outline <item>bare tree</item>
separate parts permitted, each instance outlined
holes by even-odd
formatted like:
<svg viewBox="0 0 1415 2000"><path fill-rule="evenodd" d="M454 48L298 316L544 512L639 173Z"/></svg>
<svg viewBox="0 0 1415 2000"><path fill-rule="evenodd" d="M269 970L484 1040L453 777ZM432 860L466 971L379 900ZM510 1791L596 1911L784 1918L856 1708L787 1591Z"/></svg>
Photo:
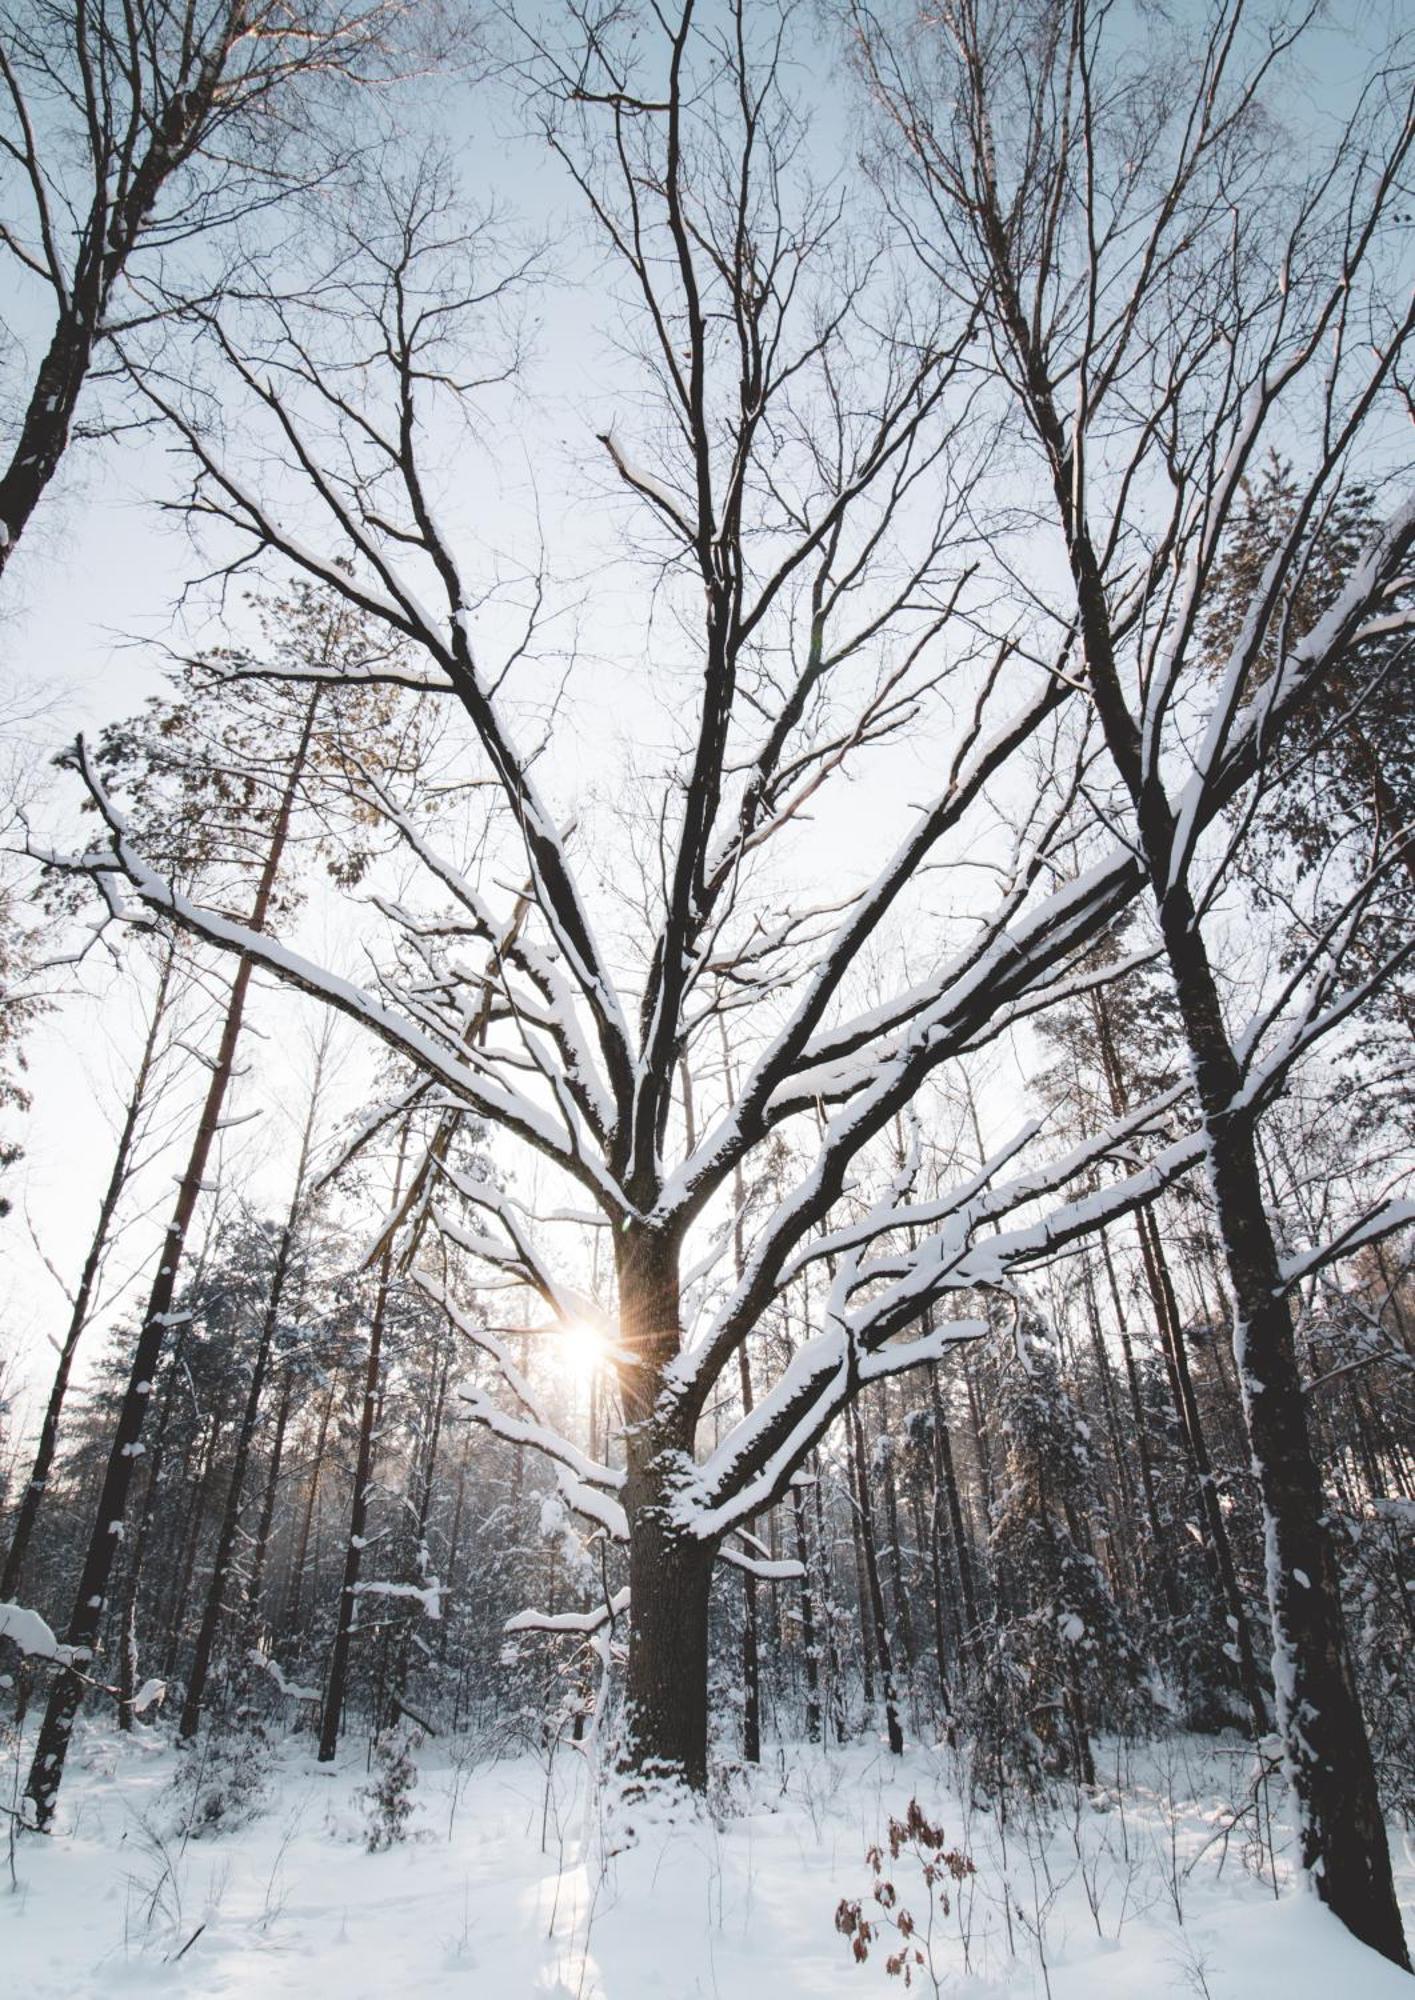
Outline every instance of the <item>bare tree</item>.
<svg viewBox="0 0 1415 2000"><path fill-rule="evenodd" d="M19 413L12 450L0 476L0 571L4 569L74 436L107 434L117 422L112 413L83 422L79 409L92 376L116 368L118 344L166 321L182 303L220 289L219 243L230 256L239 226L263 217L275 202L329 176L349 151L347 99L338 119L316 115L333 84L368 80L388 71L388 36L400 10L381 0L89 0L8 0L0 16L0 260L16 316L9 330L27 349L31 310L48 318L40 360L18 394ZM322 122L330 143L315 143Z"/></svg>
<svg viewBox="0 0 1415 2000"><path fill-rule="evenodd" d="M1040 517L1067 580L1051 597L1056 623L1079 634L1078 663L1118 781L1117 804L1148 878L1190 1056L1234 1309L1234 1348L1269 1540L1268 1583L1279 1716L1299 1811L1303 1860L1323 1898L1366 1943L1408 1966L1297 1364L1290 1299L1307 1259L1281 1257L1265 1201L1257 1144L1260 1118L1298 1054L1350 1019L1411 952L1408 936L1359 957L1351 948L1382 877L1407 865L1411 829L1386 825L1252 1021L1230 1019L1214 907L1262 790L1282 781L1282 727L1342 683L1351 652L1383 636L1408 671L1415 615L1401 596L1415 542L1415 498L1399 492L1334 574L1327 525L1388 455L1415 314L1385 245L1415 143L1411 64L1398 51L1376 75L1326 158L1286 152L1265 105L1312 16L1260 23L1232 0L1159 56L1134 49L1103 5L963 3L895 33L861 7L853 16L863 71L884 118L897 208L939 286L982 310L989 330L984 370L1016 410L1048 502ZM1227 549L1245 482L1265 449L1300 434L1308 441L1298 489L1238 607ZM1262 738L1260 781L1215 843L1200 838L1208 806L1226 788L1225 754L1246 731ZM1399 1198L1360 1212L1346 1227L1349 1248L1412 1213ZM1205 665L1219 599L1231 614L1220 672Z"/></svg>
<svg viewBox="0 0 1415 2000"><path fill-rule="evenodd" d="M1180 1081L1057 1156L1027 1126L938 1188L928 1185L910 1108L945 1064L961 1064L1048 1003L1124 975L1132 961L1087 955L1147 879L1130 838L1113 842L1092 802L1098 752L1082 722L1080 621L1018 614L995 630L996 579L978 577L977 516L997 429L974 392L983 303L898 284L879 217L812 181L805 131L781 84L790 12L700 14L691 0L655 33L630 36L613 12L527 57L549 131L620 274L633 420L605 426L599 444L652 566L650 608L625 663L671 701L678 728L632 833L599 872L543 785L541 748L566 734L536 672L544 578L526 580L526 628L509 644L495 586L474 576L436 503L463 425L508 363L485 328L512 281L448 218L445 190L418 177L380 230L365 225L317 322L285 308L217 328L245 441L282 456L307 503L297 534L245 464L179 396L148 386L195 460L194 517L326 585L419 652L387 677L453 706L471 733L463 781L492 786L497 811L470 862L442 851L417 811L369 771L362 794L397 832L425 887L378 899L393 943L371 987L355 985L184 893L144 856L92 759L84 767L109 843L83 859L116 908L156 909L356 1019L415 1067L413 1092L370 1119L382 1128L415 1100L484 1121L494 1158L473 1168L432 1147L404 1222L503 1286L531 1292L548 1324L598 1323L611 1349L623 1426L601 1459L559 1432L507 1339L427 1257L415 1267L492 1375L464 1392L475 1419L551 1462L570 1506L626 1551L627 1585L592 1610L517 1622L582 1632L627 1620L630 1759L705 1782L708 1584L718 1559L774 1580L798 1575L750 1533L862 1390L983 1331L973 1296L1145 1201L1204 1157L1205 1130L1185 1128ZM860 848L846 781L905 737L937 747L928 797L824 890L812 846L834 807ZM1289 689L1224 730L1192 817L1196 838L1255 776ZM718 1436L706 1415L737 1394L743 1344L770 1326L773 1368ZM932 870L981 851L978 894L939 912ZM866 995L882 942L912 929L914 973ZM519 1189L513 1164L529 1151L566 1193L538 1203ZM586 1233L604 1242L613 1282L592 1296ZM1266 1091L1306 1044L1301 1034L1264 1069ZM740 1273L734 1263L736 1189L746 1190ZM729 1077L716 1053L723 1022L734 1054Z"/></svg>

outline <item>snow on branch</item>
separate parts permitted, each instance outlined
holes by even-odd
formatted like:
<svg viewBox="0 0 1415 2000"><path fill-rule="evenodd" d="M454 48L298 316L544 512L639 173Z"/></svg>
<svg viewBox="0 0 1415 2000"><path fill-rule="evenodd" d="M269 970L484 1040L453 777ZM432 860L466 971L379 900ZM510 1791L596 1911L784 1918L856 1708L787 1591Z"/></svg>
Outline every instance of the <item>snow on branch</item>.
<svg viewBox="0 0 1415 2000"><path fill-rule="evenodd" d="M1280 1265L1283 1289L1288 1290L1333 1262L1350 1255L1363 1246L1415 1224L1415 1198L1399 1198L1387 1202L1375 1210L1363 1215L1323 1245L1283 1260Z"/></svg>
<svg viewBox="0 0 1415 2000"><path fill-rule="evenodd" d="M61 1643L45 1619L38 1613L13 1601L0 1602L0 1640L9 1639L26 1657L45 1659L64 1665L70 1664L74 1657L73 1649Z"/></svg>
<svg viewBox="0 0 1415 2000"><path fill-rule="evenodd" d="M386 1598L414 1600L420 1604L425 1615L431 1620L441 1621L442 1585L436 1578L423 1586L409 1582L392 1582L376 1581L360 1582L353 1586L353 1595L372 1595Z"/></svg>
<svg viewBox="0 0 1415 2000"><path fill-rule="evenodd" d="M531 1632L588 1635L596 1633L628 1612L630 1598L629 1589L626 1585L605 1602L588 1612L549 1614L530 1609L517 1613L507 1620L503 1628L508 1633Z"/></svg>
<svg viewBox="0 0 1415 2000"><path fill-rule="evenodd" d="M77 748L85 784L111 830L113 857L42 855L51 866L98 877L118 918L133 921L118 892L118 878L127 881L145 906L174 917L184 928L222 950L237 953L358 1022L465 1101L471 1109L503 1125L589 1187L612 1214L623 1209L622 1195L604 1170L578 1147L572 1132L540 1106L504 1081L494 1079L410 1021L343 977L317 965L265 935L192 901L156 872L136 853L126 822L107 793L81 738Z"/></svg>

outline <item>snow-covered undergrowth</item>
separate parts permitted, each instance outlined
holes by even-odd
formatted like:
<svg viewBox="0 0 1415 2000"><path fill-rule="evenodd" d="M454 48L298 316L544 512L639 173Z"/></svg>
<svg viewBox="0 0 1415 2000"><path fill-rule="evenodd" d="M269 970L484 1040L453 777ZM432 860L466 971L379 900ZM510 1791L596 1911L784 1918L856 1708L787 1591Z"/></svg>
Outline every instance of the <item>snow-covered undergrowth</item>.
<svg viewBox="0 0 1415 2000"><path fill-rule="evenodd" d="M890 1860L887 1826L913 1799L977 1871L948 1883L949 1914L934 1908L930 1968L913 1964L913 1992L1113 2000L1191 1994L1225 2000L1406 1997L1410 1982L1357 1944L1291 1881L1279 1821L1275 1873L1265 1813L1231 1824L1233 1797L1246 1795L1242 1757L1193 1740L1117 1754L1097 1795L1042 1815L1014 1802L1005 1816L963 1804L947 1752L914 1750L899 1762L874 1749L773 1751L758 1773L736 1773L696 1810L641 1796L605 1798L574 1751L479 1764L441 1742L422 1746L407 1838L380 1852L368 1851L367 1759L352 1751L331 1770L318 1768L303 1739L277 1754L259 1813L241 1825L184 1839L172 1752L154 1731L125 1741L96 1729L83 1740L54 1839L21 1838L0 1896L0 1991L33 2000L113 1994L300 1996L305 2000L474 1995L480 2000L778 2000L901 1993L885 1962L901 1940L886 1927L862 1964L834 1922L843 1897L880 1917L867 1849L882 1846L882 1872L925 1945L931 1899L907 1847ZM1395 1837L1409 1924L1415 1865Z"/></svg>

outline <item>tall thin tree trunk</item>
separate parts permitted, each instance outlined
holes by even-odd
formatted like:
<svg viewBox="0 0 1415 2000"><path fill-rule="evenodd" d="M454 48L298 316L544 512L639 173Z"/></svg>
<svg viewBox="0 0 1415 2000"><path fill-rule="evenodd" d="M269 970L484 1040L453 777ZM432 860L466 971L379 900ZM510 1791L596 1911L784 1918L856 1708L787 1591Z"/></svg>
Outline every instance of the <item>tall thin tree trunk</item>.
<svg viewBox="0 0 1415 2000"><path fill-rule="evenodd" d="M955 1469L950 1431L939 1385L937 1363L932 1363L928 1370L933 1436L935 1476L935 1512L937 1516L940 1493L947 1512L962 1609L962 1639L964 1655L972 1668L977 1666L979 1640L979 1616L975 1579Z"/></svg>
<svg viewBox="0 0 1415 2000"><path fill-rule="evenodd" d="M134 1076L113 1161L66 1328L30 1474L24 1488L0 1584L0 1600L13 1601L19 1596L26 1557L57 1449L61 1419L76 1350L89 1319L112 1223L131 1171L132 1157L156 1059L161 1030L167 1010L175 959L174 947L168 942L139 1061Z"/></svg>
<svg viewBox="0 0 1415 2000"><path fill-rule="evenodd" d="M743 1591L743 1617L742 1662L744 1693L743 1724L743 1755L746 1762L759 1764L761 1760L761 1712L757 1580L749 1571L742 1573ZM738 1351L740 1386L744 1417L750 1416L754 1407L752 1377L745 1340Z"/></svg>
<svg viewBox="0 0 1415 2000"><path fill-rule="evenodd" d="M805 1498L800 1485L793 1485L791 1492L796 1557L802 1572L800 1583L803 1660L806 1685L805 1721L807 1740L814 1743L821 1740L820 1666L816 1630L816 1620L807 1531Z"/></svg>
<svg viewBox="0 0 1415 2000"><path fill-rule="evenodd" d="M867 1476L862 1426L857 1401L850 1404L849 1417L863 1553L873 1619L884 1701L888 1744L892 1754L901 1756L904 1746L894 1675L893 1660L880 1580L873 1512Z"/></svg>
<svg viewBox="0 0 1415 2000"><path fill-rule="evenodd" d="M1259 1683L1250 1628L1195 1393L1176 1299L1152 1211L1141 1209L1136 1218L1142 1265L1174 1397L1199 1494L1207 1539L1213 1554L1236 1653L1240 1687L1250 1715L1255 1741L1267 1731L1267 1706ZM1129 1111L1129 1097L1103 993L1090 996L1112 1111L1119 1116Z"/></svg>
<svg viewBox="0 0 1415 2000"><path fill-rule="evenodd" d="M120 1646L118 1721L124 1731L132 1730L132 1705L138 1685L138 1602L147 1546L161 1491L178 1363L182 1356L183 1334L179 1330L149 1452L145 1454L147 1461L147 1480L136 1533L131 1546L119 1614Z"/></svg>
<svg viewBox="0 0 1415 2000"><path fill-rule="evenodd" d="M437 1463L451 1366L451 1342L439 1354L434 1373L434 1389L432 1406L425 1428L412 1541L412 1554L405 1580L417 1584L426 1581L428 1559L427 1538L435 1489ZM393 1679L395 1703L402 1704L409 1676L411 1646L417 1610L404 1621L398 1634L398 1647Z"/></svg>
<svg viewBox="0 0 1415 2000"><path fill-rule="evenodd" d="M324 1052L321 1048L314 1072L289 1207L280 1233L227 1488L214 1560L178 1727L179 1740L186 1742L195 1735L201 1716L212 1657L226 1606L225 1601L240 1523L248 1463L257 1428L268 1369L304 1203L310 1155L317 1116Z"/></svg>
<svg viewBox="0 0 1415 2000"><path fill-rule="evenodd" d="M256 1634L266 1628L261 1618L261 1609L278 1493L283 1468L284 1450L293 1400L295 1375L293 1366L288 1362L283 1372L260 1512L252 1552L250 1569L243 1594L245 1631L254 1640Z"/></svg>
<svg viewBox="0 0 1415 2000"><path fill-rule="evenodd" d="M71 1664L61 1669L51 1691L25 1790L38 1828L45 1829L52 1819L75 1720L101 1632L151 1391L169 1328L174 1322L174 1301L188 1233L199 1198L233 1074L252 970L251 960L243 957L237 965L219 1043L194 1138L165 1236L134 1351L93 1528L66 1631ZM282 860L312 731L319 690L310 699L301 736L277 813L253 904L249 927L264 929Z"/></svg>
<svg viewBox="0 0 1415 2000"><path fill-rule="evenodd" d="M287 1640L293 1639L297 1630L302 1607L303 1584L317 1496L322 1475L326 1445L335 1397L335 1383L331 1379L323 1398L313 1460L310 1470L301 1525L290 1567L279 1629Z"/></svg>
<svg viewBox="0 0 1415 2000"><path fill-rule="evenodd" d="M372 1476L375 1421L381 1397L382 1341L392 1280L393 1242L386 1237L380 1257L365 1372L354 1483L334 1645L331 1653L321 1720L318 1762L331 1762L335 1756L342 1722L352 1641L358 1609L358 1593ZM402 1181L407 1139L406 1125L400 1137L393 1200L396 1208Z"/></svg>
<svg viewBox="0 0 1415 2000"><path fill-rule="evenodd" d="M198 1476L192 1483L188 1522L177 1572L173 1579L165 1612L166 1644L162 1677L169 1680L175 1672L186 1620L187 1604L210 1493L215 1478L217 1451L225 1416L224 1409L216 1408L201 1433Z"/></svg>

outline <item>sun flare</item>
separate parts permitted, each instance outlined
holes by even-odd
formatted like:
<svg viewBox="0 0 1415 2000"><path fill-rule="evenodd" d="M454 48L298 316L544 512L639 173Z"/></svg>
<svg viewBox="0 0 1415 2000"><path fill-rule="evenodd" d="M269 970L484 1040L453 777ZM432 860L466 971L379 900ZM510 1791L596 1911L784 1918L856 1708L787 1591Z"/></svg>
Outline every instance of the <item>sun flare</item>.
<svg viewBox="0 0 1415 2000"><path fill-rule="evenodd" d="M608 1334L604 1329L584 1320L576 1318L563 1323L560 1332L560 1347L566 1369L579 1382L587 1384L610 1363L612 1347Z"/></svg>

